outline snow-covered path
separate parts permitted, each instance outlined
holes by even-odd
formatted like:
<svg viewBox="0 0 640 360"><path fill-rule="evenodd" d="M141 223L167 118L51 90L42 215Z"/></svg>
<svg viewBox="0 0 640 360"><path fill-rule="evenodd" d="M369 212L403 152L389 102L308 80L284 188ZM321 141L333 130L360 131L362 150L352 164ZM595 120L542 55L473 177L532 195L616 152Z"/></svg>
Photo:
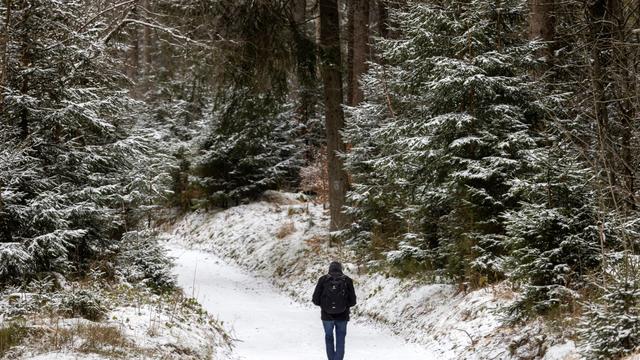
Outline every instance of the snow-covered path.
<svg viewBox="0 0 640 360"><path fill-rule="evenodd" d="M214 254L169 246L170 255L176 258L176 272L179 284L188 295L196 297L209 312L219 318L238 340L235 353L243 360L325 360L323 333L318 309L294 302L281 293L265 280L255 278L237 267L227 263ZM386 360L390 359L419 360L435 359L435 355L416 345L406 343L390 333L374 327L352 321L349 325L346 343L347 351L346 360Z"/></svg>

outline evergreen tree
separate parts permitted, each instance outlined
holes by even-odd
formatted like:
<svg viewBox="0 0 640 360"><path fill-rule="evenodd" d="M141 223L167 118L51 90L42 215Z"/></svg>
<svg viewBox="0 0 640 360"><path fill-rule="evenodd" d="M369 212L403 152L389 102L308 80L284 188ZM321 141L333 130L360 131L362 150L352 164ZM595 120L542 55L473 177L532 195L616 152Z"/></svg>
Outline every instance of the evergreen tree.
<svg viewBox="0 0 640 360"><path fill-rule="evenodd" d="M291 110L286 111L279 102L268 95L254 94L244 89L233 93L224 102L220 110L212 121L211 134L204 142L202 154L198 158L197 172L199 176L199 183L207 192L212 203L219 206L230 206L248 198L255 198L266 189L273 189L296 182L302 158L300 143L295 137L298 132L296 126L292 121Z"/></svg>
<svg viewBox="0 0 640 360"><path fill-rule="evenodd" d="M586 310L580 325L580 332L582 343L581 348L590 359L610 359L619 358L634 353L640 345L640 285L638 280L636 259L628 253L619 252L613 254L607 259L610 263L604 276L605 282L596 288L599 295L596 300L586 304Z"/></svg>
<svg viewBox="0 0 640 360"><path fill-rule="evenodd" d="M116 259L117 267L117 274L131 283L136 283L143 282L157 292L161 292L175 287L175 277L172 273L173 263L166 253L166 249L158 243L157 234L153 231L148 229L141 231L133 231L123 234L120 250Z"/></svg>
<svg viewBox="0 0 640 360"><path fill-rule="evenodd" d="M14 242L13 227L18 221L23 221L27 214L18 208L13 208L12 204L19 204L26 194L19 190L30 183L36 186L37 182L29 179L34 173L30 160L21 150L6 134L6 128L0 126L0 172L0 275L4 278L15 278L27 272L32 259L26 248L19 243Z"/></svg>
<svg viewBox="0 0 640 360"><path fill-rule="evenodd" d="M6 29L8 57L6 83L2 91L3 110L0 114L0 133L3 137L3 149L0 161L11 165L0 170L0 185L2 189L2 219L1 282L19 281L40 272L55 271L82 271L89 259L107 253L127 226L127 197L134 196L130 175L136 172L136 161L145 157L148 143L142 136L129 136L136 129L135 116L127 111L135 105L125 91L120 90L124 81L115 64L105 50L101 35L102 25L87 24L88 15L82 1L66 1L37 0L11 2L11 26Z"/></svg>
<svg viewBox="0 0 640 360"><path fill-rule="evenodd" d="M573 152L568 143L561 142L554 145L531 152L531 162L535 170L530 176L516 180L512 191L519 193L523 201L522 206L505 214L507 233L507 262L510 280L523 285L521 298L509 308L515 319L548 312L554 310L571 310L579 297L576 291L585 285L586 276L600 265L600 250L596 220L595 194L589 180L589 170Z"/></svg>
<svg viewBox="0 0 640 360"><path fill-rule="evenodd" d="M535 84L527 75L534 46L520 36L525 28L526 2L518 0L493 2L467 1L413 3L404 10L392 12L392 20L399 24L401 38L397 40L379 39L377 48L386 65L373 66L365 85L367 100L353 111L347 133L354 150L346 157L356 185L350 197L357 209L365 198L368 210L353 209L361 214L378 214L393 220L376 218L363 221L364 225L376 227L358 231L375 231L386 238L384 246L395 251L388 253L393 260L401 260L403 256L414 257L433 268L445 268L448 275L478 285L502 278L505 228L500 214L517 206L517 199L510 190L514 177L532 170L524 151L538 147L535 129L542 123L542 109L536 98Z"/></svg>

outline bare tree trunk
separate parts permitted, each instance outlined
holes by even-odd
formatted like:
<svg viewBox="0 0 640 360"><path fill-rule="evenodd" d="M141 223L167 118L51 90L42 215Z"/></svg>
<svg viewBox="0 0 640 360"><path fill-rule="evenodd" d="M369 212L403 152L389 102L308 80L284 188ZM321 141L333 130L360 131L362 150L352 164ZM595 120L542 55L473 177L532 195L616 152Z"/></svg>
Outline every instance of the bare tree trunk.
<svg viewBox="0 0 640 360"><path fill-rule="evenodd" d="M128 58L127 65L127 74L130 80L136 82L139 74L140 44L138 24L133 23L128 26L130 26L129 35L130 33L130 46L128 50L127 57ZM138 6L136 2L130 16L133 20L138 20Z"/></svg>
<svg viewBox="0 0 640 360"><path fill-rule="evenodd" d="M352 0L352 12L353 17L352 26L352 42L351 68L349 72L350 77L348 78L350 92L349 103L352 106L358 105L364 99L362 88L360 84L360 78L368 69L367 63L369 52L369 20L370 0Z"/></svg>
<svg viewBox="0 0 640 360"><path fill-rule="evenodd" d="M379 36L385 38L389 38L389 9L386 0L378 0L378 30Z"/></svg>
<svg viewBox="0 0 640 360"><path fill-rule="evenodd" d="M353 102L354 94L354 89L352 79L354 75L354 38L355 16L355 9L357 0L346 0L347 12L347 60L346 64L347 68L347 96L346 101L350 106Z"/></svg>
<svg viewBox="0 0 640 360"><path fill-rule="evenodd" d="M298 104L297 113L301 121L306 124L309 118L314 104L313 92L316 79L316 59L315 52L316 48L314 36L306 21L306 0L295 0L292 2L291 17L290 21L294 38L296 54L296 84L298 95Z"/></svg>
<svg viewBox="0 0 640 360"><path fill-rule="evenodd" d="M634 64L637 60L637 48L628 41L633 36L631 31L636 30L632 18L634 9L630 3L631 11L628 13L623 0L609 0L609 7L615 40L613 48L614 63L618 68L613 72L618 75L614 80L617 88L618 110L621 118L622 132L621 154L623 197L626 210L636 210L635 187L635 172L633 148L636 132L634 127L637 111L637 91L636 76Z"/></svg>
<svg viewBox="0 0 640 360"><path fill-rule="evenodd" d="M11 19L11 0L5 0L5 17L4 28L2 34L0 34L0 61L2 62L0 66L0 113L4 108L4 88L7 83L8 62L9 58L7 49L10 35Z"/></svg>
<svg viewBox="0 0 640 360"><path fill-rule="evenodd" d="M341 106L343 97L341 63L340 34L339 16L337 0L319 0L320 14L320 51L321 69L324 88L324 95L326 118L327 147L330 211L330 230L332 231L344 228L346 224L346 216L341 210L345 203L346 192L349 185L347 173L344 168L342 159L338 156L338 152L345 152L345 145L340 133L344 125L344 114Z"/></svg>
<svg viewBox="0 0 640 360"><path fill-rule="evenodd" d="M627 12L624 6L624 1L618 0L609 0L608 11L614 34L615 42L613 42L613 63L616 67L613 72L617 91L616 95L618 111L621 118L621 159L622 173L621 177L623 189L623 197L626 210L636 210L636 203L634 191L635 173L633 146L635 135L634 122L637 114L636 77L634 65L637 50L628 41L635 27L629 24Z"/></svg>
<svg viewBox="0 0 640 360"><path fill-rule="evenodd" d="M294 0L291 5L291 26L295 44L296 56L296 89L297 95L296 116L299 122L304 125L302 136L305 142L305 158L307 162L313 161L314 153L311 143L310 134L307 128L310 119L314 112L316 101L317 64L316 59L315 24L313 21L310 26L307 22L307 4L306 0Z"/></svg>
<svg viewBox="0 0 640 360"><path fill-rule="evenodd" d="M148 26L144 26L143 33L143 53L145 74L151 73L152 69L152 57L153 47L151 35L151 28ZM146 11L149 11L149 0L143 0L143 6Z"/></svg>
<svg viewBox="0 0 640 360"><path fill-rule="evenodd" d="M607 51L611 44L611 29L607 14L607 0L597 0L590 5L588 11L589 22L591 29L591 35L593 43L591 47L591 78L598 145L597 154L599 166L604 172L607 184L611 191L613 203L617 203L616 194L617 181L614 166L615 160L615 152L613 146L609 115L609 109L607 108L608 98L605 88L605 83L608 83L606 68L610 61Z"/></svg>
<svg viewBox="0 0 640 360"><path fill-rule="evenodd" d="M30 67L32 62L31 55L29 51L32 45L33 40L30 36L28 32L24 32L21 41L21 68L26 69ZM28 137L30 132L29 125L29 110L25 104L21 106L19 119L20 137L23 141ZM26 21L31 15L28 2L22 2L20 5L22 17L19 21ZM29 77L23 74L20 90L22 94L28 94L29 86Z"/></svg>
<svg viewBox="0 0 640 360"><path fill-rule="evenodd" d="M530 6L529 35L531 39L537 39L545 42L546 45L542 53L546 58L547 64L550 64L553 58L553 42L555 38L555 18L554 16L555 0L530 0Z"/></svg>

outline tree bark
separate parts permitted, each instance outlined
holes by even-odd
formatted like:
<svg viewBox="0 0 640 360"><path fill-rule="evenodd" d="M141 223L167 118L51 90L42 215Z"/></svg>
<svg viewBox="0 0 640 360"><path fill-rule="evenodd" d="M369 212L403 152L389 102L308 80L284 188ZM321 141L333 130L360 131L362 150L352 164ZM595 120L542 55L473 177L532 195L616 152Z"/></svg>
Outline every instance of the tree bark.
<svg viewBox="0 0 640 360"><path fill-rule="evenodd" d="M591 82L592 86L598 146L597 153L597 159L600 170L604 172L607 185L611 191L611 200L617 204L616 192L617 182L615 171L615 153L610 124L607 93L604 85L610 81L607 76L607 65L611 62L608 53L611 43L611 27L608 18L608 8L607 0L597 0L589 6L588 13L592 41L591 52Z"/></svg>
<svg viewBox="0 0 640 360"><path fill-rule="evenodd" d="M363 74L367 71L368 67L367 63L369 52L369 20L370 0L352 0L353 29L352 30L352 61L349 80L350 98L349 105L355 106L362 102L364 97L360 80Z"/></svg>
<svg viewBox="0 0 640 360"><path fill-rule="evenodd" d="M553 42L555 38L555 18L554 14L555 4L555 0L530 0L530 6L529 33L530 39L537 39L547 43L542 53L547 58L547 62L551 62L553 55Z"/></svg>
<svg viewBox="0 0 640 360"><path fill-rule="evenodd" d="M385 38L389 38L389 9L386 0L378 0L378 30L379 36Z"/></svg>
<svg viewBox="0 0 640 360"><path fill-rule="evenodd" d="M134 24L130 24L130 28L129 32L130 36L130 46L128 50L127 57L128 58L127 65L127 74L130 80L135 82L138 78L140 61L140 47L139 30L137 24L133 23ZM136 2L130 16L133 20L138 20L138 4Z"/></svg>
<svg viewBox="0 0 640 360"><path fill-rule="evenodd" d="M622 169L621 182L623 192L621 196L624 200L625 210L636 210L635 187L634 145L636 133L634 127L637 111L637 101L633 101L637 98L637 88L634 64L637 60L635 46L628 41L632 36L631 30L636 27L628 27L628 16L624 2L620 0L608 0L608 13L613 31L612 51L613 57L612 65L617 66L613 71L613 80L615 84L618 113L621 119L621 165Z"/></svg>
<svg viewBox="0 0 640 360"><path fill-rule="evenodd" d="M296 110L296 116L298 121L304 125L301 136L305 139L305 161L312 162L314 155L314 149L312 149L310 134L307 128L310 119L313 114L316 103L317 66L316 59L315 22L307 23L307 15L306 11L307 4L306 0L294 0L291 5L291 26L295 44L296 66L296 95L297 99Z"/></svg>
<svg viewBox="0 0 640 360"><path fill-rule="evenodd" d="M8 60L9 59L8 52L8 44L10 36L11 18L11 0L5 0L5 5L6 9L5 16L5 23L3 31L0 35L0 59L1 63L0 68L0 112L2 112L4 108L4 88L7 84Z"/></svg>
<svg viewBox="0 0 640 360"><path fill-rule="evenodd" d="M347 173L344 169L343 162L337 153L345 151L345 144L340 133L344 126L344 116L342 106L343 91L342 84L340 36L339 14L337 0L319 0L320 16L320 50L321 70L324 87L325 116L327 139L327 151L329 186L330 216L330 230L334 231L344 228L347 221L342 209L345 203L346 192L349 185Z"/></svg>
<svg viewBox="0 0 640 360"><path fill-rule="evenodd" d="M302 122L306 124L309 118L315 103L313 95L316 79L316 58L315 53L316 47L313 33L306 22L306 0L294 0L292 4L291 14L291 26L293 34L295 46L296 64L296 84L298 96L298 101L297 114Z"/></svg>
<svg viewBox="0 0 640 360"><path fill-rule="evenodd" d="M144 26L143 33L143 53L145 74L150 74L152 71L152 57L153 47L151 35L151 28L148 26ZM143 0L143 6L146 11L149 11L149 0Z"/></svg>
<svg viewBox="0 0 640 360"><path fill-rule="evenodd" d="M359 0L346 0L347 24L347 29L346 33L347 39L347 59L346 63L347 69L347 94L346 103L350 105L353 103L354 93L354 89L353 85L352 80L354 73L354 38L355 16L355 9L356 5L355 2Z"/></svg>

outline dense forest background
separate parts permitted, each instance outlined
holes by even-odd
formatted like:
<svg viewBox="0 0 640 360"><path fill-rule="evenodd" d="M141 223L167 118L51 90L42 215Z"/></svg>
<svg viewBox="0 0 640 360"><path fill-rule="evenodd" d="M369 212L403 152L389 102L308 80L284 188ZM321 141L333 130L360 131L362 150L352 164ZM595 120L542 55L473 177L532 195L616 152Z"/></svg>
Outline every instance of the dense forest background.
<svg viewBox="0 0 640 360"><path fill-rule="evenodd" d="M119 255L133 248L143 252L136 244L153 241L152 225L164 208L193 209L231 206L250 201L269 189L300 190L327 204L331 215L331 242L351 247L373 269L385 268L403 277L458 283L463 291L507 280L523 295L506 313L516 322L542 316L550 322L576 325L593 358L612 358L631 352L640 344L640 280L638 272L639 130L640 3L636 0L423 0L419 1L351 0L122 0L2 0L0 8L0 282L4 286L24 284L52 273L81 277L98 262L112 260L106 270L117 272ZM165 278L143 263L141 269L161 287Z"/></svg>

